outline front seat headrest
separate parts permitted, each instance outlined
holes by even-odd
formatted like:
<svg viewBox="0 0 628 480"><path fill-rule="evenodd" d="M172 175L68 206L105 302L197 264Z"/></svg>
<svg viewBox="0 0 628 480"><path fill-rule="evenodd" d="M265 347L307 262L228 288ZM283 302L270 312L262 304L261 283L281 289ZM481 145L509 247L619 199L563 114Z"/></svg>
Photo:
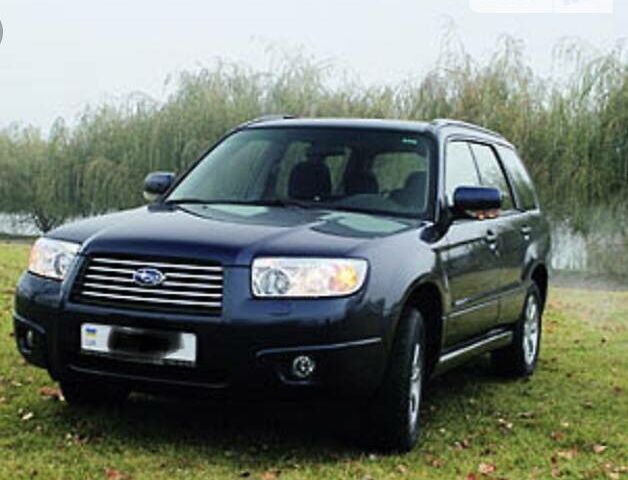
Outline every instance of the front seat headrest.
<svg viewBox="0 0 628 480"><path fill-rule="evenodd" d="M312 200L327 196L331 194L332 184L330 171L326 164L319 160L307 160L296 165L292 170L290 175L288 193L290 198L305 200Z"/></svg>
<svg viewBox="0 0 628 480"><path fill-rule="evenodd" d="M425 196L427 184L427 172L414 172L406 178L403 188L394 192L391 198L396 202L406 207L418 207L419 211L423 209L425 205Z"/></svg>

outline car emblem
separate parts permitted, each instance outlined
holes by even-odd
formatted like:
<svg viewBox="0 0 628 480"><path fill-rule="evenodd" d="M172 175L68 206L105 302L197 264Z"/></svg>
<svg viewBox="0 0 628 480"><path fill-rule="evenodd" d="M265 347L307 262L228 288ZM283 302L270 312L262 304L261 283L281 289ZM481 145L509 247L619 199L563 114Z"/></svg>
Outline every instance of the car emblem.
<svg viewBox="0 0 628 480"><path fill-rule="evenodd" d="M145 286L154 287L160 285L165 279L165 275L159 270L152 268L143 268L136 271L133 275L133 279L135 283L141 286Z"/></svg>

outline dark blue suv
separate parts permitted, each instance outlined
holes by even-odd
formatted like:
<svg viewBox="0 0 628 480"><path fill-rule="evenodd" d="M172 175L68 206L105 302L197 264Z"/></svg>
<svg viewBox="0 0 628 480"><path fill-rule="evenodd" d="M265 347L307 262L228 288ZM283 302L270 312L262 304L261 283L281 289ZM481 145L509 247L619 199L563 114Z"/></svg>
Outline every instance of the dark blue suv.
<svg viewBox="0 0 628 480"><path fill-rule="evenodd" d="M17 345L23 356L59 381L68 403L123 400L132 391L196 390L240 394L294 393L360 400L374 441L382 447L408 451L417 441L421 391L427 379L478 354L490 352L500 372L523 376L533 373L539 352L542 314L547 294L549 235L532 183L513 146L501 135L470 124L448 120L425 123L379 120L273 118L258 119L233 129L182 175L161 172L148 175L144 188L148 206L71 223L54 230L34 243L28 271L21 276L16 295L14 320Z"/></svg>

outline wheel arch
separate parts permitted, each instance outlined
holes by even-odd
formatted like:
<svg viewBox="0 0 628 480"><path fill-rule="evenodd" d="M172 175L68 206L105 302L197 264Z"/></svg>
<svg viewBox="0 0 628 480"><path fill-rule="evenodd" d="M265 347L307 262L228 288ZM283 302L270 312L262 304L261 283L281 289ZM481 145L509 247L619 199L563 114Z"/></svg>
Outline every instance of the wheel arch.
<svg viewBox="0 0 628 480"><path fill-rule="evenodd" d="M414 283L407 291L400 312L400 318L407 308L416 308L421 314L425 323L427 350L426 355L428 376L432 373L440 355L443 337L443 327L444 295L438 283L432 279L421 279Z"/></svg>
<svg viewBox="0 0 628 480"><path fill-rule="evenodd" d="M530 277L532 282L534 282L540 291L542 304L541 306L542 310L545 306L547 298L549 281L549 273L547 267L543 263L539 263L534 266Z"/></svg>

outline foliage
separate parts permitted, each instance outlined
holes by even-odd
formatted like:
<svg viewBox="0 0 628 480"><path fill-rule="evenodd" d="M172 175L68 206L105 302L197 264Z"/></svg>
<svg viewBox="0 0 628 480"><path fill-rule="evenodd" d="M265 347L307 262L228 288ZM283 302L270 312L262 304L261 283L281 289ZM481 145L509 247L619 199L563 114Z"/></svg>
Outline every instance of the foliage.
<svg viewBox="0 0 628 480"><path fill-rule="evenodd" d="M569 217L576 228L586 229L591 208L625 209L624 198L628 190L628 64L623 47L598 55L575 43L559 45L556 56L564 70L573 72L566 82L538 77L526 63L522 43L505 36L490 61L475 63L454 38L446 37L438 65L423 77L385 86L366 86L337 67L300 55L283 55L265 72L223 62L178 76L166 101L161 103L137 94L118 104L109 103L85 109L72 129L61 119L54 124L47 138L33 127L13 126L0 132L0 212L29 215L44 232L67 218L90 215L141 204L140 184L147 173L154 170L181 171L229 128L262 114L287 113L303 116L383 117L418 120L448 117L474 122L499 131L518 146L537 183L545 207L559 218Z"/></svg>

